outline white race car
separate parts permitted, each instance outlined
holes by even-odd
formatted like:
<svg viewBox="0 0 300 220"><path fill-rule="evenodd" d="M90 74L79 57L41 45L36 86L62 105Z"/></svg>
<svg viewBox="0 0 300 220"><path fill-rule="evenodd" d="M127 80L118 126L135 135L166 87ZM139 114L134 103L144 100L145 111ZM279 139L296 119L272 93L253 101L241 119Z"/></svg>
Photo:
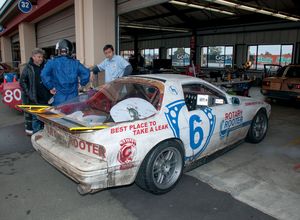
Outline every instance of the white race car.
<svg viewBox="0 0 300 220"><path fill-rule="evenodd" d="M184 169L192 168L206 160L208 156L234 146L245 139L253 143L258 143L265 137L268 127L268 120L271 110L270 104L245 97L231 96L209 83L200 79L187 76L171 74L156 74L120 78L99 88L97 92L80 96L76 99L62 105L48 108L41 106L23 108L27 111L38 115L41 120L45 122L45 128L32 136L32 143L35 149L51 164L78 183L78 191L82 194L91 193L105 188L135 183L143 189L155 194L161 194L170 191L176 184L180 178Z"/></svg>

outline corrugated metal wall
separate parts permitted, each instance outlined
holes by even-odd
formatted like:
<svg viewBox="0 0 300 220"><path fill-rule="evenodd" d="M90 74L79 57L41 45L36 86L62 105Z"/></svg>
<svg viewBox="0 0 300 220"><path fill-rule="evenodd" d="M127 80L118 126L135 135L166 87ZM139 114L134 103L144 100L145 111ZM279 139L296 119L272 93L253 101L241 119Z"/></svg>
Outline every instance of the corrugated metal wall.
<svg viewBox="0 0 300 220"><path fill-rule="evenodd" d="M225 45L248 44L246 45L253 44L293 44L300 41L300 29L294 29L292 30L288 30L268 31L264 32L242 33L221 34L215 35L204 35L198 36L197 41L197 46L210 46ZM174 47L189 47L190 37L180 37L178 38L157 39L153 40L149 39L146 40L140 39L138 45L140 49L148 48L152 48L167 47L165 48ZM131 42L121 43L120 50L133 49L133 41Z"/></svg>
<svg viewBox="0 0 300 220"><path fill-rule="evenodd" d="M234 46L236 51L235 63L240 64L246 61L247 45L260 44L293 44L294 46L299 45L300 39L300 29L287 29L289 30L264 31L250 32L240 33L242 32L223 34L201 34L197 36L197 63L199 62L200 52L199 47L204 46L221 46L230 45ZM170 35L163 39L139 39L138 46L139 49L150 48L156 48L165 47L163 48L190 47L190 37L188 36L175 38ZM132 42L120 43L120 50L125 50L134 49L134 45L133 40ZM300 57L298 59L296 54L296 59L293 60L297 62Z"/></svg>
<svg viewBox="0 0 300 220"><path fill-rule="evenodd" d="M295 43L299 41L300 41L300 39L299 34L300 30L296 29L292 29L294 30L287 30L267 31L263 32L241 33L224 34L214 35L208 35L198 36L198 45L212 46L213 45L224 45L247 44L278 44Z"/></svg>
<svg viewBox="0 0 300 220"><path fill-rule="evenodd" d="M190 45L190 37L183 37L179 38L163 39L155 39L139 40L138 45L139 49L152 48L158 48L163 47L167 48L178 47L189 47ZM120 50L129 50L134 48L134 44L133 41L131 42L121 43L120 48Z"/></svg>
<svg viewBox="0 0 300 220"><path fill-rule="evenodd" d="M74 6L72 6L68 8L41 21L37 23L36 27L37 33L37 46L41 48L52 46L56 44L59 39L65 38L71 41L71 42L75 42L75 23Z"/></svg>

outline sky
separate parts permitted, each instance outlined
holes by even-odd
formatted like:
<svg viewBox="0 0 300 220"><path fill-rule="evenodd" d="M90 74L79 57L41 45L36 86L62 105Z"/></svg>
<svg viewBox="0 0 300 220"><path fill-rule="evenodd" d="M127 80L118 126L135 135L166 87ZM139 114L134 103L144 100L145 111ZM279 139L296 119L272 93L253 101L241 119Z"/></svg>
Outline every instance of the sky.
<svg viewBox="0 0 300 220"><path fill-rule="evenodd" d="M1 8L3 4L4 4L6 0L0 0L0 8Z"/></svg>

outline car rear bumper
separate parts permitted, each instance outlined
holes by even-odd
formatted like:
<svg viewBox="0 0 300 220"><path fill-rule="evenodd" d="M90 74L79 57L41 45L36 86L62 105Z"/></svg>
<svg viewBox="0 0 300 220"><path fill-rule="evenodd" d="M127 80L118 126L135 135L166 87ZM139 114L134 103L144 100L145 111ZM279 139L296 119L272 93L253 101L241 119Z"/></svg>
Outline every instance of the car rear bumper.
<svg viewBox="0 0 300 220"><path fill-rule="evenodd" d="M58 144L54 139L48 138L43 138L42 132L38 132L32 136L31 140L34 148L40 153L42 157L55 167L60 171L78 183L82 190L83 188L86 193L96 191L103 189L108 187L109 175L108 176L107 162L103 160L95 158L76 152L71 149Z"/></svg>
<svg viewBox="0 0 300 220"><path fill-rule="evenodd" d="M295 100L295 99L300 101L300 93L294 92L283 91L279 91L271 90L261 89L261 93L265 96L272 98L282 99L289 100Z"/></svg>

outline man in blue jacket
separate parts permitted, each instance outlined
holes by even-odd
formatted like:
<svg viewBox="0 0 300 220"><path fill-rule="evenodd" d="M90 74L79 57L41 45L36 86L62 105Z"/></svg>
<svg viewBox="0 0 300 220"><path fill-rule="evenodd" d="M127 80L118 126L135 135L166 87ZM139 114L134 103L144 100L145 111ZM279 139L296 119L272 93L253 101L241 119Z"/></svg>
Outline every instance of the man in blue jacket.
<svg viewBox="0 0 300 220"><path fill-rule="evenodd" d="M44 84L50 91L54 96L54 100L52 104L55 106L75 97L78 96L78 92L79 80L80 78L80 85L85 86L89 82L90 72L88 68L84 67L78 60L74 59L70 56L72 54L73 48L72 43L65 39L61 39L56 45L57 56L53 59L49 60L42 71L41 77Z"/></svg>

